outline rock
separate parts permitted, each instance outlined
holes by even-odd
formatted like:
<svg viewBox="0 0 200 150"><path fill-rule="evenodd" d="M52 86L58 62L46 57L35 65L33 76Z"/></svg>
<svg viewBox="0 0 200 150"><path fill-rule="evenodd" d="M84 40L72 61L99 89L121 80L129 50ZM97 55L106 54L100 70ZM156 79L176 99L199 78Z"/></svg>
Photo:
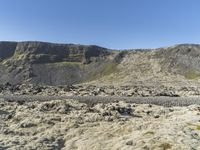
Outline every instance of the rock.
<svg viewBox="0 0 200 150"><path fill-rule="evenodd" d="M71 110L71 106L68 104L64 104L66 105L63 105L57 108L57 111L61 113L66 114L70 112Z"/></svg>
<svg viewBox="0 0 200 150"><path fill-rule="evenodd" d="M11 149L72 149L75 145L77 149L98 149L99 143L105 143L103 148L106 149L136 149L144 147L151 149L153 148L158 149L198 149L199 147L199 117L196 113L200 111L198 105L194 105L186 107L170 107L175 111L169 111L169 108L161 106L151 105L151 107L147 104L132 104L121 101L110 103L102 103L94 104L92 107L74 100L67 100L54 100L47 102L30 102L19 105L14 102L7 102L3 101L0 103L2 114L13 112L14 116L7 120L5 119L0 119L0 149L5 146L9 147ZM160 119L155 120L156 115L159 115ZM105 141L109 138L109 142ZM128 113L132 116L127 116ZM146 112L152 112L149 114Z"/></svg>
<svg viewBox="0 0 200 150"><path fill-rule="evenodd" d="M153 116L155 117L153 118L159 118L161 116L157 114Z"/></svg>
<svg viewBox="0 0 200 150"><path fill-rule="evenodd" d="M29 128L37 126L37 125L31 122L23 122L18 126L21 128Z"/></svg>
<svg viewBox="0 0 200 150"><path fill-rule="evenodd" d="M62 88L64 92L70 92L72 88L73 90L73 87L71 86L63 86L63 88Z"/></svg>
<svg viewBox="0 0 200 150"><path fill-rule="evenodd" d="M131 140L129 141L128 142L127 140L126 145L132 146L133 145L133 141Z"/></svg>
<svg viewBox="0 0 200 150"><path fill-rule="evenodd" d="M54 110L54 107L56 107L56 104L54 103L45 103L40 106L40 111L47 111Z"/></svg>
<svg viewBox="0 0 200 150"><path fill-rule="evenodd" d="M132 115L133 110L130 108L123 107L119 107L115 109L122 115Z"/></svg>

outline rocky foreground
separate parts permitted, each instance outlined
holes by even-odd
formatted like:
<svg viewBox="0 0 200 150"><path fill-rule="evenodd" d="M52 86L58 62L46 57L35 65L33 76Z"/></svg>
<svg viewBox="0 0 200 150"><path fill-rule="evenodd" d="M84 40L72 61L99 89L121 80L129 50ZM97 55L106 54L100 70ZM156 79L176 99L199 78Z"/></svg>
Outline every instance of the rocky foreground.
<svg viewBox="0 0 200 150"><path fill-rule="evenodd" d="M0 101L0 149L34 149L71 150L75 149L84 150L99 150L122 149L126 150L130 149L139 150L156 149L165 150L169 149L180 150L196 150L200 149L200 105L193 105L186 107L167 107L145 104L131 104L120 101L105 104L101 103L91 105L90 103L81 103L75 100L65 99L67 100L55 100L47 102L38 102L20 103Z"/></svg>
<svg viewBox="0 0 200 150"><path fill-rule="evenodd" d="M0 85L0 95L34 95L55 96L103 96L134 97L157 97L161 96L176 97L200 96L200 86L198 85L195 86L191 84L191 85L174 86L154 85L131 85L121 86L105 85L83 84L76 85L54 86L26 84L11 85L10 83L8 83Z"/></svg>

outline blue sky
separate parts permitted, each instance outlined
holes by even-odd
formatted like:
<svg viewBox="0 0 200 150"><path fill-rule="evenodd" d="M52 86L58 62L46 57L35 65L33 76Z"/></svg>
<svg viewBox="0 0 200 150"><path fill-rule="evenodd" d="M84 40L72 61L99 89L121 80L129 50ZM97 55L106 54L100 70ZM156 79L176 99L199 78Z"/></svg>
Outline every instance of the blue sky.
<svg viewBox="0 0 200 150"><path fill-rule="evenodd" d="M32 40L65 43L94 44L110 48L118 49L137 48L152 48L184 43L200 43L200 0L0 0L0 41L25 41Z"/></svg>

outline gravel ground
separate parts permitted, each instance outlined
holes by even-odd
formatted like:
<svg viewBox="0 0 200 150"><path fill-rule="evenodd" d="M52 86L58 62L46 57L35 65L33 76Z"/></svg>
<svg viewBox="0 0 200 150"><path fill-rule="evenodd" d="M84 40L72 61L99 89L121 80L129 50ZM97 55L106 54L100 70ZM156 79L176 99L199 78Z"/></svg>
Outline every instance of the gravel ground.
<svg viewBox="0 0 200 150"><path fill-rule="evenodd" d="M42 102L43 101L47 101L59 99L61 100L66 99L74 99L84 103L90 104L105 103L115 102L117 100L123 101L128 103L145 104L151 104L169 107L176 106L186 106L193 105L195 104L200 105L200 97L118 97L106 96L102 97L98 96L37 96L21 95L23 96L15 95L6 95L8 96L3 95L1 97L0 95L1 100L3 100L11 102L29 102L38 101Z"/></svg>

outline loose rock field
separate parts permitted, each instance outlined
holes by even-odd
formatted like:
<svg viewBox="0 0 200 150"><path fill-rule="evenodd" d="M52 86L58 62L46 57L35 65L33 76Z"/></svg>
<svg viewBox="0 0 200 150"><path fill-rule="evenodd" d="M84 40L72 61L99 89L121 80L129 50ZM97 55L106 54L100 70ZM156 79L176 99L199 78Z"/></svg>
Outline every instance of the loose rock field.
<svg viewBox="0 0 200 150"><path fill-rule="evenodd" d="M196 150L200 149L200 105L192 105L185 107L166 107L148 104L139 104L117 101L110 103L95 103L92 105L78 101L74 99L65 99L61 100L56 100L41 102L38 101L21 103L14 102L0 101L0 149L34 149L71 150L75 149L84 150L92 149L96 150L100 149L107 150L114 149L135 150L157 149L164 150L169 149L180 150L186 150L191 149Z"/></svg>

